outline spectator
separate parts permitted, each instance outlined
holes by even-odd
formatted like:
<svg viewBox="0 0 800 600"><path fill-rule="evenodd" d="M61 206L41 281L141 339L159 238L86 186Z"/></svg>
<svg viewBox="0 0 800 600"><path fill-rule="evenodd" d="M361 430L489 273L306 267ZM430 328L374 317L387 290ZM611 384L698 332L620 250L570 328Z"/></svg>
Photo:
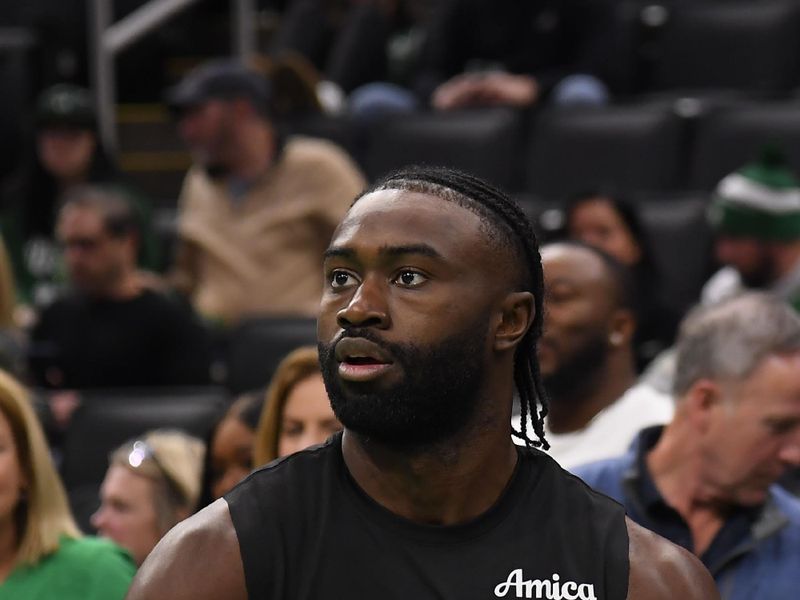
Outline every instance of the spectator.
<svg viewBox="0 0 800 600"><path fill-rule="evenodd" d="M137 565L141 564L163 535L176 524L193 513L198 503L204 444L199 440L176 430L154 430L143 435L140 439L126 443L112 452L109 459L109 466L100 491L101 506L91 517L91 522L101 536L109 538L129 551Z"/></svg>
<svg viewBox="0 0 800 600"><path fill-rule="evenodd" d="M0 236L0 369L17 374L23 370L24 358L21 335L18 329L15 317L16 301L16 288L12 268L5 245Z"/></svg>
<svg viewBox="0 0 800 600"><path fill-rule="evenodd" d="M774 484L787 467L800 465L800 318L780 300L763 294L750 293L694 312L683 322L677 344L677 369L674 384L676 416L667 426L644 429L626 455L575 469L576 473L592 486L624 503L630 518L694 552L712 572L724 599L783 600L797 595L797 565L800 558L800 502Z"/></svg>
<svg viewBox="0 0 800 600"><path fill-rule="evenodd" d="M545 425L550 454L565 468L601 458L615 456L624 451L642 427L669 421L672 414L672 400L644 386L637 386L632 343L636 325L633 313L633 290L628 271L616 260L591 247L571 242L543 246L541 255L546 287L544 329L538 353L543 382L552 402Z"/></svg>
<svg viewBox="0 0 800 600"><path fill-rule="evenodd" d="M25 390L6 373L0 372L0 490L0 540L0 597L30 600L44 600L56 597L60 600L123 600L136 569L126 554L109 542L81 536L70 512L65 492L52 463L44 436Z"/></svg>
<svg viewBox="0 0 800 600"><path fill-rule="evenodd" d="M98 135L95 109L89 91L70 84L58 84L44 91L36 102L36 149L34 159L5 191L0 225L10 252L22 302L38 307L52 301L62 287L63 279L59 249L53 236L59 198L76 187L89 184L100 184L116 188L134 206L142 233L138 259L143 268L154 269L158 266L155 237L150 228L150 205L128 185L103 147Z"/></svg>
<svg viewBox="0 0 800 600"><path fill-rule="evenodd" d="M264 399L259 393L242 394L231 406L212 430L207 441L207 450L204 461L201 491L199 506L201 508L220 498L251 472L254 466L253 453L255 435Z"/></svg>
<svg viewBox="0 0 800 600"><path fill-rule="evenodd" d="M65 261L73 290L65 293L42 311L41 317L31 333L30 372L38 385L56 389L203 384L209 379L209 353L207 335L200 325L184 307L143 285L137 271L135 259L139 237L138 222L128 202L111 191L94 188L82 188L72 191L58 217L58 236L65 249Z"/></svg>
<svg viewBox="0 0 800 600"><path fill-rule="evenodd" d="M641 370L660 352L672 344L678 320L660 301L660 278L647 237L636 212L631 204L618 196L593 192L577 196L568 206L566 218L566 235L571 239L575 239L605 251L631 270L636 288L636 308L637 326L634 341L636 356L637 370Z"/></svg>
<svg viewBox="0 0 800 600"><path fill-rule="evenodd" d="M747 165L722 179L713 194L709 211L709 221L716 232L715 249L716 257L724 266L707 281L701 293L701 304L711 305L746 291L767 291L781 298L796 310L800 312L800 183L786 164L783 156L776 148L766 147L756 162ZM642 376L642 380L657 390L671 390L676 365L674 352L668 349L653 361Z"/></svg>
<svg viewBox="0 0 800 600"><path fill-rule="evenodd" d="M313 445L319 444L341 429L341 425L333 413L321 376L317 348L305 347L291 352L278 366L266 394L265 408L258 425L254 449L255 466L260 466Z"/></svg>
<svg viewBox="0 0 800 600"><path fill-rule="evenodd" d="M796 309L800 311L800 184L785 162L783 157L775 148L767 148L758 160L727 176L721 181L714 192L710 214L712 225L717 233L715 248L717 259L725 266L706 283L702 293L702 301L706 304L714 303L748 289L770 291L782 298Z"/></svg>
<svg viewBox="0 0 800 600"><path fill-rule="evenodd" d="M187 175L180 198L179 229L180 238L172 277L176 288L188 294L200 315L227 323L251 314L315 314L318 308L322 283L318 271L319 261L336 224L365 182L352 161L339 149L325 141L297 138L281 142L270 117L270 90L266 79L236 63L220 60L197 68L169 93L169 103L177 111L180 135L189 147L195 163Z"/></svg>
<svg viewBox="0 0 800 600"><path fill-rule="evenodd" d="M445 110L482 106L504 105L525 108L536 105L548 97L558 103L574 102L605 103L609 97L608 84L603 82L613 38L608 8L601 4L575 0L564 1L546 0L523 2L516 0L444 0L433 13L419 61L419 68L410 92L400 88L388 88L383 84L367 86L355 91L351 101L354 110L362 114L380 109L382 103L396 110L407 110L419 105Z"/></svg>
<svg viewBox="0 0 800 600"><path fill-rule="evenodd" d="M390 81L407 84L419 54L424 36L424 28L433 4L430 0L381 0L364 2L360 0L292 0L282 18L280 26L271 43L270 54L281 56L290 53L299 53L311 63L324 81L321 90L335 89L340 100L360 85L378 81Z"/></svg>

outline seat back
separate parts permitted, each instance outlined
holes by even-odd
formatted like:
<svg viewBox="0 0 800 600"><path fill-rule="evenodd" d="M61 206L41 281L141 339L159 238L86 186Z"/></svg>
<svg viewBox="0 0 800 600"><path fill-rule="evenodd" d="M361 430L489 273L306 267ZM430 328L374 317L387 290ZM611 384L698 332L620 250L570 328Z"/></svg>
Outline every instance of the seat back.
<svg viewBox="0 0 800 600"><path fill-rule="evenodd" d="M242 321L229 335L226 363L227 369L226 385L231 392L236 394L261 388L267 385L279 363L288 353L297 348L306 345L316 346L316 319L300 317L259 317Z"/></svg>
<svg viewBox="0 0 800 600"><path fill-rule="evenodd" d="M506 189L515 189L518 185L518 161L523 117L519 112L508 108L470 110L441 113L434 112L394 117L376 124L370 132L364 158L364 165L368 179L373 180L395 169L411 164L424 164L454 167L478 176Z"/></svg>
<svg viewBox="0 0 800 600"><path fill-rule="evenodd" d="M792 0L741 0L724 2L687 2L665 7L668 15L655 43L651 82L652 90L722 88L764 92L786 92L797 83L800 66L800 5Z"/></svg>
<svg viewBox="0 0 800 600"><path fill-rule="evenodd" d="M527 182L526 191L547 198L558 198L595 188L620 189L631 192L646 190L672 190L682 187L684 174L683 156L686 139L686 122L668 105L643 105L639 106L617 106L601 108L552 108L539 113L533 126L527 160Z"/></svg>
<svg viewBox="0 0 800 600"><path fill-rule="evenodd" d="M693 189L712 190L721 178L753 160L764 145L771 144L777 146L784 151L790 164L796 171L800 171L800 101L772 102L736 106L709 112L697 125L690 163L689 183Z"/></svg>
<svg viewBox="0 0 800 600"><path fill-rule="evenodd" d="M65 436L61 469L63 480L68 492L87 485L99 485L107 469L109 453L125 442L156 428L179 429L201 438L205 437L228 405L228 395L223 389L215 387L195 388L168 388L160 389L91 391L81 394L82 404L75 412Z"/></svg>

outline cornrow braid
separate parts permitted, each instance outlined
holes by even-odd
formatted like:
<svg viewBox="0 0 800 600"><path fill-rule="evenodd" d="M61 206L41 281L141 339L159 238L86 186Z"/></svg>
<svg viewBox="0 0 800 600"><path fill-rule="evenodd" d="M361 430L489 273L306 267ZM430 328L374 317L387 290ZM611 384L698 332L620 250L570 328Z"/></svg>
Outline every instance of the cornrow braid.
<svg viewBox="0 0 800 600"><path fill-rule="evenodd" d="M513 430L513 435L530 447L550 448L544 434L544 419L548 412L548 401L541 379L536 349L543 327L543 300L544 286L540 254L536 237L529 220L516 203L502 191L482 179L454 169L442 167L410 166L386 175L355 199L354 203L367 194L382 190L400 190L428 194L457 204L477 214L481 219L490 240L510 249L518 258L522 290L533 293L535 309L534 321L517 348L514 357L514 379L521 407L521 428ZM528 434L528 422L538 439L531 439Z"/></svg>

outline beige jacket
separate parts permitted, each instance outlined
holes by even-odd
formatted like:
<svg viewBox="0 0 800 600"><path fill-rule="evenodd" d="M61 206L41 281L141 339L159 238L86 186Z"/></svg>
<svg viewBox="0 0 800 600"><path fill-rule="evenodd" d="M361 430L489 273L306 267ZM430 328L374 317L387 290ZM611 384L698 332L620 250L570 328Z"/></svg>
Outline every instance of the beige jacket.
<svg viewBox="0 0 800 600"><path fill-rule="evenodd" d="M288 141L279 160L269 172L240 198L234 199L224 185L211 180L201 168L193 167L187 174L180 197L179 224L180 245L173 276L189 294L197 311L205 317L231 324L248 315L313 315L317 313L322 287L322 255L336 226L357 194L365 188L365 180L352 160L340 149L327 141L305 138L294 138Z"/></svg>

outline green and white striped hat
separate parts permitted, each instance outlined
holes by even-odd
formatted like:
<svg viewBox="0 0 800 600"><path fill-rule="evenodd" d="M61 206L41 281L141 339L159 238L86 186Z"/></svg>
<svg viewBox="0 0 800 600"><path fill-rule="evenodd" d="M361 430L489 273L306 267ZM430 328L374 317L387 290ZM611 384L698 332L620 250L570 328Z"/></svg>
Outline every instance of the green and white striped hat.
<svg viewBox="0 0 800 600"><path fill-rule="evenodd" d="M788 166L782 153L774 147L763 148L758 160L723 178L713 193L709 214L710 223L716 231L731 235L778 241L800 238L800 183Z"/></svg>

